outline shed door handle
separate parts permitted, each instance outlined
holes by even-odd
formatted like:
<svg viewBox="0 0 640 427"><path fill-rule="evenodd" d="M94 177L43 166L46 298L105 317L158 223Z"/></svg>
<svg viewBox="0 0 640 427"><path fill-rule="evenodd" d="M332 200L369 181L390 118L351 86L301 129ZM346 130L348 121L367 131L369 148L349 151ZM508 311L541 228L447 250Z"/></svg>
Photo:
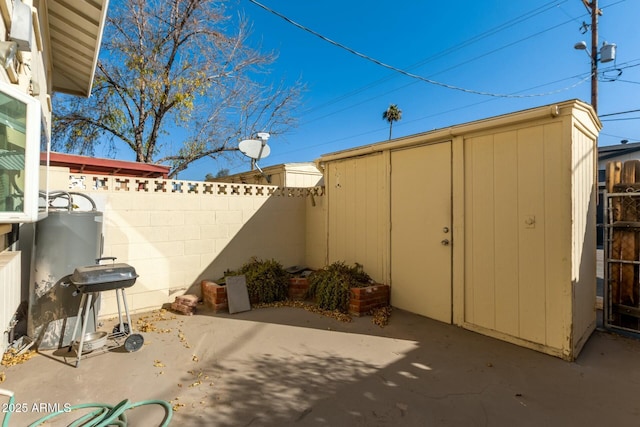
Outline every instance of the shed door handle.
<svg viewBox="0 0 640 427"><path fill-rule="evenodd" d="M448 246L450 243L451 242L447 239L445 239L441 241L441 244L444 246Z"/></svg>

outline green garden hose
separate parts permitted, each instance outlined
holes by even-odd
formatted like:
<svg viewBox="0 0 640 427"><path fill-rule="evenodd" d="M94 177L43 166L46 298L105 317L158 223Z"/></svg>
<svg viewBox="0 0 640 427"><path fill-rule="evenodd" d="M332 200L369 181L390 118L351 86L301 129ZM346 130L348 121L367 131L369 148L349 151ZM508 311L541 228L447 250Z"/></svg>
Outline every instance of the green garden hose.
<svg viewBox="0 0 640 427"><path fill-rule="evenodd" d="M171 406L168 402L161 400L147 400L131 403L126 399L116 405L112 405L100 403L90 403L74 405L59 411L51 413L29 425L29 427L37 427L50 420L65 413L76 410L90 408L97 408L79 418L68 426L71 427L103 427L112 426L127 427L127 422L126 411L141 406L154 404L162 406L165 410L165 417L159 427L164 427L168 426L172 418L173 410ZM15 398L13 392L0 389L0 393L9 397L9 407L13 406ZM8 427L11 412L7 410L1 427Z"/></svg>

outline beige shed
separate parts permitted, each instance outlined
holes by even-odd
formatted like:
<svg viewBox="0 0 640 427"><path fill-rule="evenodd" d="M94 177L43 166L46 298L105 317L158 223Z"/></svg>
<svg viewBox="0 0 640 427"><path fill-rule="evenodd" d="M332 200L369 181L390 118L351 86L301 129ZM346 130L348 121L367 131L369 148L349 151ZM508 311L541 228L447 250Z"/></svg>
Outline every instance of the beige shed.
<svg viewBox="0 0 640 427"><path fill-rule="evenodd" d="M271 185L276 185L280 187L297 188L306 188L321 185L322 173L317 169L315 164L311 162L304 162L300 163L289 163L263 167L262 172L258 170L248 171L223 177L215 178L214 181L220 182Z"/></svg>
<svg viewBox="0 0 640 427"><path fill-rule="evenodd" d="M596 325L596 192L597 138L601 125L590 105L576 100L559 103L325 155L318 162L324 172L326 189L326 260L360 263L375 280L391 285L391 302L393 306L569 360L575 359Z"/></svg>

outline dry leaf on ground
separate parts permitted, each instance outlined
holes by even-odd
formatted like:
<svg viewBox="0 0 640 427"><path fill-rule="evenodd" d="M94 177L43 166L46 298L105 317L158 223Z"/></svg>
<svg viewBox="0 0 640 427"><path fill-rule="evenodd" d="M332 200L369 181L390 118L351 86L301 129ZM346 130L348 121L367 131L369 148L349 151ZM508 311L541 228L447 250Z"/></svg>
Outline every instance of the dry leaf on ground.
<svg viewBox="0 0 640 427"><path fill-rule="evenodd" d="M24 363L38 354L35 350L28 351L22 354L18 354L18 350L11 348L4 353L1 364L8 367Z"/></svg>

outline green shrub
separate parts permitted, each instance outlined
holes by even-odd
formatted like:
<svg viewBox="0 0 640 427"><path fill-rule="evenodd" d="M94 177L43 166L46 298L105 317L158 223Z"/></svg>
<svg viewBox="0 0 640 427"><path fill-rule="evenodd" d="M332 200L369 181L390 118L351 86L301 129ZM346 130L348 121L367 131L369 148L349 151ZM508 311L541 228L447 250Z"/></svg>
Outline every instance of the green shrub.
<svg viewBox="0 0 640 427"><path fill-rule="evenodd" d="M371 278L363 271L362 265L356 263L355 266L349 266L344 263L338 261L320 270L314 271L309 277L309 296L315 299L319 307L328 310L337 310L344 313L348 312L348 308L351 288L369 286L371 282Z"/></svg>
<svg viewBox="0 0 640 427"><path fill-rule="evenodd" d="M285 300L288 295L288 290L290 274L286 272L282 265L275 260L260 260L256 258L252 258L249 262L245 263L239 270L225 273L227 275L245 275L246 279L248 293L251 300L260 303L268 303Z"/></svg>

